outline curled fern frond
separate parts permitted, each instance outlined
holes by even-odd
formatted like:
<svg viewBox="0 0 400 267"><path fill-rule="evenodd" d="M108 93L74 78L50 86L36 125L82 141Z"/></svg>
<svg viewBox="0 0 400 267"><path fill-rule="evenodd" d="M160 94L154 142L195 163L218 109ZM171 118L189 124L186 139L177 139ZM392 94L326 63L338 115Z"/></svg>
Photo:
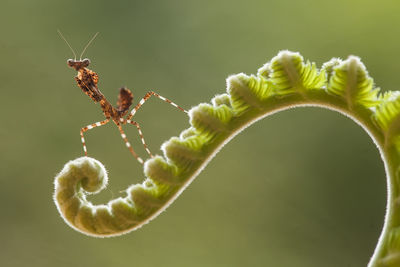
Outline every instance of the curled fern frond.
<svg viewBox="0 0 400 267"><path fill-rule="evenodd" d="M325 84L325 76L324 71L319 71L316 67L315 63L309 63L311 62L304 63L304 59L300 54L287 51L282 51L274 58L272 60L269 66L271 70L270 78L275 87L275 93L279 95L286 95L292 93L302 93L302 91L313 89L321 89Z"/></svg>
<svg viewBox="0 0 400 267"><path fill-rule="evenodd" d="M335 66L332 66L333 72L330 77L327 89L329 93L339 96L344 99L350 108L357 105L361 105L365 107L373 107L379 104L378 97L377 97L379 89L373 89L373 80L369 76L365 67L361 62L359 58L351 55L348 59Z"/></svg>
<svg viewBox="0 0 400 267"><path fill-rule="evenodd" d="M399 206L400 192L398 185L400 178L400 92L388 92L380 95L365 67L357 57L351 56L347 60L334 59L324 64L321 70L317 69L315 63L305 62L300 54L287 51L283 51L258 70L257 75L236 74L227 78L227 93L215 96L210 103L204 103L192 108L189 113L190 126L177 137L173 137L162 145L163 156L157 156L146 161L144 167L145 178L142 183L128 187L125 192L127 196L112 200L104 205L95 205L87 200L87 195L98 192L107 185L107 174L102 164L94 159L85 157L69 162L56 177L54 199L61 215L70 226L83 233L96 237L116 236L136 229L158 215L170 205L201 171L218 151L230 140L245 128L262 118L288 108L308 106L316 106L330 109L346 115L366 130L377 146L384 161L387 176L389 193L386 218L380 239L368 267L387 266L400 266L400 211Z"/></svg>
<svg viewBox="0 0 400 267"><path fill-rule="evenodd" d="M389 91L390 92L385 92L381 97L381 101L380 105L376 107L375 117L377 122L382 129L386 131L389 129L389 126L393 126L393 121L400 117L400 92L396 91L397 92L393 92Z"/></svg>
<svg viewBox="0 0 400 267"><path fill-rule="evenodd" d="M343 61L339 58L332 58L332 59L327 62L326 62L323 64L321 69L325 71L327 79L327 81L329 81L334 73L334 71L335 67L339 66L342 62Z"/></svg>
<svg viewBox="0 0 400 267"><path fill-rule="evenodd" d="M262 87L268 88L268 85L261 86L256 82L250 82L254 86L249 88L249 83L248 76L242 73L232 76L227 79L227 91L231 98L231 105L233 109L238 114L248 111L249 108L254 107L262 107L262 100L260 97L264 98L264 95L260 95L261 93L266 92L270 92L265 89L258 89ZM249 89L247 90L242 90L243 86Z"/></svg>
<svg viewBox="0 0 400 267"><path fill-rule="evenodd" d="M190 110L190 115L191 119L190 122L197 131L202 134L207 135L214 136L215 134L229 130L228 125L233 116L232 109L225 104L217 106L206 104L201 104Z"/></svg>

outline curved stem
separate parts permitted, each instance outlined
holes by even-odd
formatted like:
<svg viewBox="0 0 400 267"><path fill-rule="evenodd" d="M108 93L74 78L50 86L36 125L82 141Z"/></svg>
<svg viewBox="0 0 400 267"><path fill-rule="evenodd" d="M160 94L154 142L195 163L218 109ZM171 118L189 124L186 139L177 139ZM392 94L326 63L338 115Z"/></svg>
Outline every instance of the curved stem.
<svg viewBox="0 0 400 267"><path fill-rule="evenodd" d="M138 228L147 223L167 208L194 179L223 146L248 126L265 117L286 109L298 107L311 106L326 108L340 113L350 118L366 131L377 146L384 164L387 177L388 195L386 216L381 236L368 266L400 266L400 189L399 185L400 147L400 92L391 92L379 95L363 64L355 57L350 57L344 61L334 59L325 64L321 70L317 70L315 64L305 63L300 54L284 51L261 68L256 76L252 75L239 74L229 77L227 81L227 94L218 95L211 100L212 104L201 104L191 109L189 113L191 127L183 131L179 137L173 137L161 146L165 157L157 156L146 161L144 169L146 177L143 183L130 186L126 191L126 196L111 201L105 205L94 205L85 198L87 194L96 193L106 186L108 177L103 165L94 159L83 157L67 163L61 173L56 176L54 200L61 215L72 228L90 236L103 237L120 235Z"/></svg>

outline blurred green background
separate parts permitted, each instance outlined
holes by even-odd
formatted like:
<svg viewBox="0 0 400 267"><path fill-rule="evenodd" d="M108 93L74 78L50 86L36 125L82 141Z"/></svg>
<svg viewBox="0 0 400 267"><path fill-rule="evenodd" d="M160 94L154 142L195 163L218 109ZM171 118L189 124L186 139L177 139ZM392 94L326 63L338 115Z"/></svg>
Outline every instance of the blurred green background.
<svg viewBox="0 0 400 267"><path fill-rule="evenodd" d="M386 196L384 169L377 150L368 136L359 126L339 114L315 108L306 108L282 112L257 123L230 142L166 212L139 230L120 237L103 239L87 237L69 228L59 216L52 199L54 177L68 161L83 155L79 134L80 127L103 119L101 109L82 93L73 80L76 73L65 64L72 54L55 30L60 29L78 53L95 32L101 32L86 54L92 61L91 68L100 75L99 87L111 102L115 102L119 86L126 86L134 91L136 102L149 90L153 90L188 109L201 102L208 102L214 95L225 91L225 80L228 75L240 72L251 74L283 49L297 51L320 66L332 57L346 57L351 54L360 56L377 84L384 90L398 90L399 53L400 3L396 1L349 0L211 1L56 1L0 0L0 91L2 122L0 128L0 266L295 266L365 266L372 254L383 224ZM121 190L144 179L141 167L130 155L122 141L116 127L110 124L92 131L86 135L89 154L103 162L110 173L110 184L107 190L91 199L96 203L102 203L120 195ZM153 98L134 116L142 128L151 151L159 153L162 142L188 126L187 117L170 106ZM140 155L146 157L135 129L125 126L129 138Z"/></svg>

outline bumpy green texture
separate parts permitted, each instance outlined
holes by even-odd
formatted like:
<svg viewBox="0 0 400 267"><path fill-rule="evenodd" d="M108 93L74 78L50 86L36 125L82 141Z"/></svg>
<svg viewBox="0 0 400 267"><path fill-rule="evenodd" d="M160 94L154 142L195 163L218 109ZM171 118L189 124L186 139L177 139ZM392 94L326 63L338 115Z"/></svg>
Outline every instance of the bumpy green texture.
<svg viewBox="0 0 400 267"><path fill-rule="evenodd" d="M105 187L108 178L102 163L87 157L80 158L66 164L63 170L56 176L54 200L61 215L70 226L85 234L98 237L115 236L137 229L163 211L188 185L207 164L220 148L243 129L258 120L279 111L294 107L309 106L317 106L337 111L351 118L367 131L378 148L384 163L387 176L388 188L387 212L383 230L376 249L368 266L400 266L400 176L400 92L392 92L380 93L358 57L351 56L344 61L334 58L318 69L314 63L305 62L300 54L287 51L282 51L268 63L259 69L256 75L239 74L231 76L227 79L227 93L215 96L210 103L201 104L191 109L189 113L191 126L182 132L179 137L173 137L162 145L164 156L157 156L146 161L144 168L145 177L144 183L130 186L126 191L126 197L113 200L105 205L94 205L85 198L87 194L98 192Z"/></svg>

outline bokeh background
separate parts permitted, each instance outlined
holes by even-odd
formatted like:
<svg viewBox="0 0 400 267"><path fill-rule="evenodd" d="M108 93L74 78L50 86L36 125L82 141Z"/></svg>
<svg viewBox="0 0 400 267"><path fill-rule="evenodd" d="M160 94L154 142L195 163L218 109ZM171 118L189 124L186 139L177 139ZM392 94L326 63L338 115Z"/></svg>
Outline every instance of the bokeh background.
<svg viewBox="0 0 400 267"><path fill-rule="evenodd" d="M136 102L149 90L153 90L188 109L201 102L208 102L214 95L225 91L225 77L240 72L251 74L283 49L297 51L320 66L332 57L345 58L351 54L360 56L378 86L385 90L399 90L399 53L400 3L396 1L350 0L324 1L318 0L176 1L58 1L0 0L0 109L2 117L0 131L0 266L297 266L365 266L372 254L383 224L386 196L384 169L377 150L365 132L357 125L339 114L315 108L306 108L282 112L257 123L230 142L167 211L140 230L117 238L97 239L85 236L69 228L59 216L52 199L54 177L67 161L82 155L79 131L82 126L104 119L101 110L76 85L73 79L75 72L67 67L66 60L73 55L55 31L60 28L78 54L96 31L101 33L84 55L92 60L91 68L100 75L99 87L111 102L115 102L119 86L126 86L134 91ZM96 203L103 203L120 195L120 191L144 178L141 167L130 155L114 126L110 124L91 131L86 135L89 154L103 162L110 173L110 184L106 191L90 199ZM151 150L157 153L162 142L189 126L187 116L155 98L145 104L135 118L141 125ZM146 156L135 128L125 127L131 142L141 156Z"/></svg>

